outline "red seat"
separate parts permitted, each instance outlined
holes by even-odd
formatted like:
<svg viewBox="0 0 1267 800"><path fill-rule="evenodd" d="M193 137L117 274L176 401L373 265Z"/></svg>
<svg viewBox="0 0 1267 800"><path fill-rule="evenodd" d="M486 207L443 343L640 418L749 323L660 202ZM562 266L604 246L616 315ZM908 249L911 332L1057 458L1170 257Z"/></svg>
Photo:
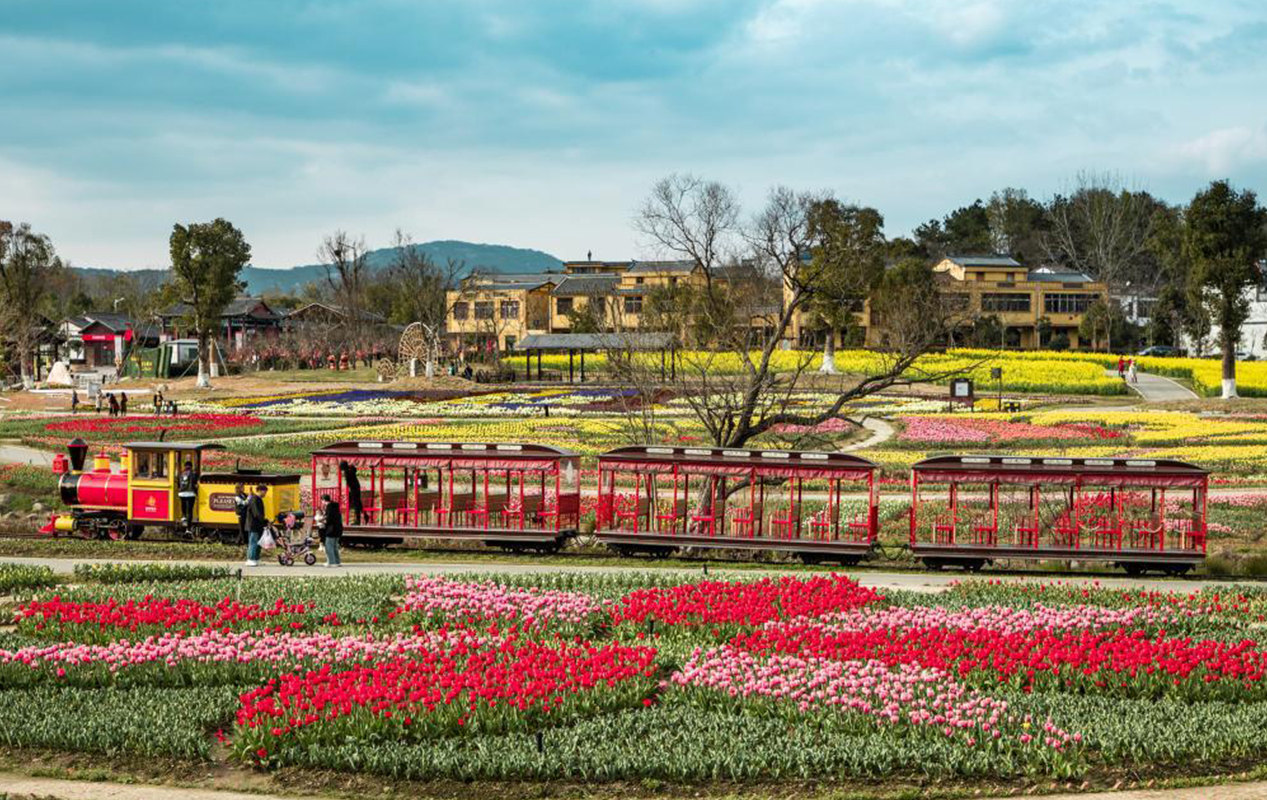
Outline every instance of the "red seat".
<svg viewBox="0 0 1267 800"><path fill-rule="evenodd" d="M1039 528L1032 526L1017 525L1015 529L1017 545L1023 547L1038 547Z"/></svg>
<svg viewBox="0 0 1267 800"><path fill-rule="evenodd" d="M856 542L865 542L870 540L871 534L871 527L869 522L862 518L858 518L848 523L848 529L851 535L851 539Z"/></svg>
<svg viewBox="0 0 1267 800"><path fill-rule="evenodd" d="M751 509L744 508L737 511L732 515L730 520L732 528L738 533L751 538L754 534L754 516Z"/></svg>
<svg viewBox="0 0 1267 800"><path fill-rule="evenodd" d="M782 535L775 538L780 538L789 539L793 538L793 532L797 519L794 508L789 508L784 510L782 517L776 511L769 519L771 530L777 533L782 528Z"/></svg>
<svg viewBox="0 0 1267 800"><path fill-rule="evenodd" d="M809 521L809 525L811 533L811 538L826 540L830 539L830 534L831 522L825 509L812 516Z"/></svg>

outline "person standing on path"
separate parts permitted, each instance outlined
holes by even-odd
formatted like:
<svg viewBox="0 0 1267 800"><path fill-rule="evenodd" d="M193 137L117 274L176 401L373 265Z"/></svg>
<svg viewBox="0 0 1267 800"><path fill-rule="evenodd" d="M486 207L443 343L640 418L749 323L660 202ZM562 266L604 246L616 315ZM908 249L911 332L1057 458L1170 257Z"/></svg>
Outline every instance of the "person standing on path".
<svg viewBox="0 0 1267 800"><path fill-rule="evenodd" d="M1138 384L1138 373L1135 361L1132 359L1129 364L1128 371L1128 377L1131 384Z"/></svg>
<svg viewBox="0 0 1267 800"><path fill-rule="evenodd" d="M244 517L244 522L247 532L247 556L245 565L250 567L259 566L260 541L267 523L264 501L268 486L258 485L254 493L248 497Z"/></svg>
<svg viewBox="0 0 1267 800"><path fill-rule="evenodd" d="M76 414L80 403L80 399L76 389L72 387L71 406L72 414Z"/></svg>
<svg viewBox="0 0 1267 800"><path fill-rule="evenodd" d="M342 534L342 525L341 510L338 503L334 501L330 495L322 495L323 507L323 517L320 529L320 534L327 559L325 566L333 568L342 567L339 547Z"/></svg>
<svg viewBox="0 0 1267 800"><path fill-rule="evenodd" d="M108 393L107 398L109 409L109 417L119 417L119 402L113 393Z"/></svg>
<svg viewBox="0 0 1267 800"><path fill-rule="evenodd" d="M119 404L119 412L120 416L127 416L127 396L125 391L120 391L118 400Z"/></svg>
<svg viewBox="0 0 1267 800"><path fill-rule="evenodd" d="M1117 364L1117 369L1119 378L1124 379L1125 377L1126 366L1124 357L1119 357Z"/></svg>

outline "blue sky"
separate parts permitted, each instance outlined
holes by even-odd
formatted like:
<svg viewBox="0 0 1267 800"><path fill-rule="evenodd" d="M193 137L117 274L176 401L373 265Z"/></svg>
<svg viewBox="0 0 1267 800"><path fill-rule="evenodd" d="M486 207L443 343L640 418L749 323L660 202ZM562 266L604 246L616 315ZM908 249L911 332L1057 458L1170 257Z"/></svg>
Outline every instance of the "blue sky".
<svg viewBox="0 0 1267 800"><path fill-rule="evenodd" d="M1041 198L1068 186L1079 170L1115 170L1128 181L1177 202L1218 176L1267 194L1267 7L1261 0L1195 2L1042 0L604 0L430 2L426 0L152 0L0 0L0 217L29 220L77 264L122 267L164 266L171 223L225 216L245 230L261 267L312 262L321 236L340 226L383 246L398 225L418 239L453 238L539 248L564 258L652 256L629 223L654 180L678 170L732 184L752 211L772 184L824 190L880 208L892 235L1006 185L1022 186Z"/></svg>

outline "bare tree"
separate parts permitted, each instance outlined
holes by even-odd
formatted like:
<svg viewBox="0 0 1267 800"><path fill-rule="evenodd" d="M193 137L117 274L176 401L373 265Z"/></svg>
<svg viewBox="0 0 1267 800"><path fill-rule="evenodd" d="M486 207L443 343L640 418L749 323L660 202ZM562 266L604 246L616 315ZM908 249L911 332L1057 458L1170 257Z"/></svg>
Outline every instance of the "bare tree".
<svg viewBox="0 0 1267 800"><path fill-rule="evenodd" d="M441 351L446 322L454 304L447 301L448 292L457 288L465 266L464 262L450 257L442 268L415 244L411 236L398 228L393 241L395 255L387 273L395 296L392 305L394 321L406 325L418 323L425 337L427 354L425 373L427 378L434 377L435 366ZM460 293L458 302L466 297Z"/></svg>
<svg viewBox="0 0 1267 800"><path fill-rule="evenodd" d="M355 344L361 344L365 322L365 295L368 278L367 248L363 237L355 239L342 230L338 230L325 238L317 252L318 259L325 265L327 283L337 304L341 307L350 339Z"/></svg>
<svg viewBox="0 0 1267 800"><path fill-rule="evenodd" d="M843 258L833 266L852 273L842 276L814 266L816 250L832 245L826 238L833 224L826 217L847 209L825 194L807 194L780 187L772 191L766 205L744 232L753 268L783 284L783 301L777 311L753 319L753 306L729 302L738 287L727 282L712 285L710 292L719 301L695 305L691 313L715 317L690 327L694 338L684 342L678 362L684 400L707 431L714 446L737 448L764 434L792 427L808 431L831 419L847 419L848 403L892 387L919 381L944 379L963 370L941 373L922 370L916 360L942 342L956 315L952 303L945 302L929 268L903 270L899 276L908 283L863 277L871 265ZM789 364L786 357L777 357L796 316L812 304L848 301L860 285L867 286L887 327L894 329L867 376L837 379L819 403L806 407L795 402L805 389L804 374L812 359L804 353ZM660 225L660 212L667 182L662 181L655 189L639 227L646 231ZM717 239L715 232L692 229L691 235L681 235L678 254L693 258L693 242ZM632 358L626 363L654 369L645 359ZM634 385L648 383L645 373Z"/></svg>
<svg viewBox="0 0 1267 800"><path fill-rule="evenodd" d="M1078 174L1073 191L1068 196L1058 195L1049 204L1051 227L1044 237L1044 245L1049 257L1057 262L1083 271L1107 286L1111 296L1119 294L1122 287L1143 271L1140 266L1152 263L1150 244L1155 225L1157 202L1146 192L1128 189L1119 177L1109 174L1084 173Z"/></svg>
<svg viewBox="0 0 1267 800"><path fill-rule="evenodd" d="M32 367L40 332L37 314L47 294L50 279L60 266L52 244L47 236L35 233L27 222L16 226L0 219L0 303L0 330L16 352L19 363L19 371L24 389L33 386Z"/></svg>
<svg viewBox="0 0 1267 800"><path fill-rule="evenodd" d="M735 246L739 228L739 204L732 190L722 184L687 174L672 174L656 183L635 221L635 226L656 248L693 262L704 271L706 290L711 299L715 274Z"/></svg>

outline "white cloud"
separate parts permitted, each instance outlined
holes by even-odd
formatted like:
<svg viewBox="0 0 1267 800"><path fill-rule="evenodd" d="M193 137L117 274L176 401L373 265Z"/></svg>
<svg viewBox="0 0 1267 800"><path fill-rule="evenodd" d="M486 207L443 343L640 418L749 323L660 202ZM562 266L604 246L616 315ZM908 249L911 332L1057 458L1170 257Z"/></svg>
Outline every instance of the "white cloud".
<svg viewBox="0 0 1267 800"><path fill-rule="evenodd" d="M1234 126L1215 130L1180 144L1176 150L1181 159L1199 163L1210 175L1222 175L1243 166L1267 160L1267 125L1256 128L1246 126Z"/></svg>

